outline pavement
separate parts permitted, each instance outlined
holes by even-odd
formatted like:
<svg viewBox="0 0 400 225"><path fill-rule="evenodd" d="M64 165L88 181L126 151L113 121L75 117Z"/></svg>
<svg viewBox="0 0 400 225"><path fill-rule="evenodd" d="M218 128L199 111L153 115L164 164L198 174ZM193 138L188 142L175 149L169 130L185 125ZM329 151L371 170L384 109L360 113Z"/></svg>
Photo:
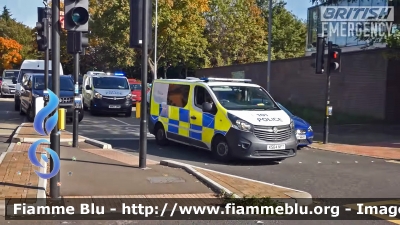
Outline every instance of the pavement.
<svg viewBox="0 0 400 225"><path fill-rule="evenodd" d="M18 111L14 111L14 99L12 98L3 98L1 99L0 114L0 153L6 151L9 144L9 139L12 134L17 126L18 126L23 122L25 121L25 117L20 116Z"/></svg>
<svg viewBox="0 0 400 225"><path fill-rule="evenodd" d="M145 176L138 178L131 178L126 170L132 170L131 174L152 172L156 174L146 176L164 180L160 177L177 177L189 182L194 181L199 189L195 188L197 193L202 195L213 194L219 188L240 195L279 195L283 193L288 199L293 192L310 193L313 197L332 198L352 197L357 198L397 198L400 193L398 189L400 182L396 178L398 174L399 164L392 161L363 156L346 154L325 150L306 148L299 151L297 156L286 160L280 163L268 163L261 161L239 161L228 164L222 164L213 160L207 151L191 148L177 144L161 148L154 143L154 137L148 136L148 170L137 169L139 139L139 120L133 117L91 116L87 113L79 128L79 133L82 137L83 141L79 143L79 149L73 148L67 142L63 143L61 154L62 162L60 188L62 194L76 196L86 194L84 189L88 189L91 183L95 183L96 194L106 195L107 190L100 187L104 185L110 185L118 191L118 195L107 195L115 198L125 191L131 191L129 195L138 196L133 192L141 188L129 188L117 186L135 186L139 182L132 182L136 179L144 180ZM324 224L390 224L385 221L324 221ZM7 181L22 186L22 194L31 189L44 190L37 187L33 179L28 181ZM320 224L320 221L280 221L254 221L249 223L300 224ZM90 146L85 140L92 138L109 143L112 149L103 149L96 146ZM141 224L192 224L192 222L178 221L140 221ZM244 224L243 221L196 221L196 224ZM18 153L26 158L26 151L14 151L7 154L4 162L21 161L13 155ZM95 224L132 224L138 221L96 221ZM77 223L72 221L57 221L45 223L41 221L30 221L30 224L46 224ZM101 184L93 181L108 174L112 174L114 180L110 182L104 178ZM30 144L16 142L13 147L21 148ZM118 185L119 177L130 178L122 185ZM178 168L176 173L166 172L170 167ZM7 221L13 224L24 224L19 221ZM11 179L17 179L19 175L18 170ZM161 196L156 191L149 196ZM93 224L85 221L79 221L79 224ZM67 130L72 131L72 126L67 124ZM183 174L190 174L191 179L187 179ZM4 114L0 112L0 124ZM29 164L21 167L28 170ZM85 180L77 186L78 180ZM283 188L283 192L273 190ZM258 184L268 186L259 187ZM208 189L205 193L202 188ZM181 179L171 179L176 181Z"/></svg>

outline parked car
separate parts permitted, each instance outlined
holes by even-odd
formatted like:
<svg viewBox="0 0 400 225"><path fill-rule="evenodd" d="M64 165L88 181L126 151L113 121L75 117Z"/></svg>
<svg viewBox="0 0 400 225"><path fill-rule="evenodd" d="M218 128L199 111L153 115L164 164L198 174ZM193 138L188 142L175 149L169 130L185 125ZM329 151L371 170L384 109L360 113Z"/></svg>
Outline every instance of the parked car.
<svg viewBox="0 0 400 225"><path fill-rule="evenodd" d="M15 84L13 84L12 80L18 76L19 70L4 70L2 75L0 78L0 95L1 97L6 96L14 96L15 92Z"/></svg>
<svg viewBox="0 0 400 225"><path fill-rule="evenodd" d="M43 92L45 89L44 74L40 74L26 73L24 76L24 81L23 86L24 90L25 91L21 92L20 100L21 98L19 110L21 115L26 114L27 118L29 122L33 122L37 112L38 112L40 105L35 104L37 98L45 96ZM60 76L60 92L59 107L66 109L66 118L72 122L74 107L74 86L73 81L70 76ZM81 122L84 116L83 107L79 111L79 116L78 121ZM51 74L49 77L49 87L51 90L52 84Z"/></svg>
<svg viewBox="0 0 400 225"><path fill-rule="evenodd" d="M294 126L296 131L296 136L298 140L298 146L299 148L307 146L313 143L314 134L311 125L301 118L292 114L291 112L279 103L277 103L279 107L283 110L291 117L294 122Z"/></svg>
<svg viewBox="0 0 400 225"><path fill-rule="evenodd" d="M131 91L132 96L132 100L133 104L137 104L136 103L141 101L141 87L142 87L140 82L135 80L136 79L128 79Z"/></svg>

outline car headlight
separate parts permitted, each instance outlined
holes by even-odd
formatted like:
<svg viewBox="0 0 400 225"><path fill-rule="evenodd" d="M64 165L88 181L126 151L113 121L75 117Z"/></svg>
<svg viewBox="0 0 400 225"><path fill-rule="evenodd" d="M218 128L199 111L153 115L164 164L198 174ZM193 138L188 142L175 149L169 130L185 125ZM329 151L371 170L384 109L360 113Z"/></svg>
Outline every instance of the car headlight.
<svg viewBox="0 0 400 225"><path fill-rule="evenodd" d="M126 99L131 99L132 95L133 94L128 94L126 97Z"/></svg>
<svg viewBox="0 0 400 225"><path fill-rule="evenodd" d="M229 113L228 112L228 117L232 123L232 127L239 130L243 131L250 132L253 130L253 125Z"/></svg>
<svg viewBox="0 0 400 225"><path fill-rule="evenodd" d="M312 132L313 130L311 126L308 127L308 132Z"/></svg>
<svg viewBox="0 0 400 225"><path fill-rule="evenodd" d="M94 96L94 98L101 99L102 97L103 96L99 93L95 93Z"/></svg>
<svg viewBox="0 0 400 225"><path fill-rule="evenodd" d="M252 129L252 125L242 120L236 120L236 127L241 130L246 131L251 131Z"/></svg>
<svg viewBox="0 0 400 225"><path fill-rule="evenodd" d="M294 127L294 121L292 119L290 122L290 128L293 129Z"/></svg>
<svg viewBox="0 0 400 225"><path fill-rule="evenodd" d="M299 135L303 135L307 132L305 130L297 129L296 130L296 134Z"/></svg>

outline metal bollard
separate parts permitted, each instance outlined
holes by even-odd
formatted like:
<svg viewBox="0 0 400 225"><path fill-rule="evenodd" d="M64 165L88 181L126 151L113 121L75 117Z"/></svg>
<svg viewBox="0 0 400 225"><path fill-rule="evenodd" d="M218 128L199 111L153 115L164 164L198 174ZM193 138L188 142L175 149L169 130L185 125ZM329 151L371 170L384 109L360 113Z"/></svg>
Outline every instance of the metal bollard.
<svg viewBox="0 0 400 225"><path fill-rule="evenodd" d="M140 118L140 113L141 109L140 111L141 107L141 102L137 102L136 105L136 118Z"/></svg>
<svg viewBox="0 0 400 225"><path fill-rule="evenodd" d="M66 110L63 108L59 108L58 111L58 129L61 130L65 130L66 122Z"/></svg>

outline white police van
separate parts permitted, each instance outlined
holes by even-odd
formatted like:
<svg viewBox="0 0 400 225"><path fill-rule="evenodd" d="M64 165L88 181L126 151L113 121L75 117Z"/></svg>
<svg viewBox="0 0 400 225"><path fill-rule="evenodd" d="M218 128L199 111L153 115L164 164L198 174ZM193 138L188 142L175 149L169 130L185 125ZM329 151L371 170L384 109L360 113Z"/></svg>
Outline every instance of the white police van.
<svg viewBox="0 0 400 225"><path fill-rule="evenodd" d="M21 100L20 99L21 93L25 92L24 87L23 89L22 84L27 76L24 75L27 74L32 73L39 74L44 74L44 60L24 60L22 64L21 63L20 71L18 75L18 77L13 79L12 82L15 86L14 105L15 111L19 111L20 109ZM52 74L52 62L53 61L49 60L49 74ZM60 67L59 69L60 75L64 75L62 65L60 62Z"/></svg>
<svg viewBox="0 0 400 225"><path fill-rule="evenodd" d="M83 106L84 110L89 110L93 116L99 113L117 113L115 114L124 113L126 117L130 117L132 113L132 97L128 79L122 74L117 73L109 75L103 72L89 71L83 78L82 88Z"/></svg>

